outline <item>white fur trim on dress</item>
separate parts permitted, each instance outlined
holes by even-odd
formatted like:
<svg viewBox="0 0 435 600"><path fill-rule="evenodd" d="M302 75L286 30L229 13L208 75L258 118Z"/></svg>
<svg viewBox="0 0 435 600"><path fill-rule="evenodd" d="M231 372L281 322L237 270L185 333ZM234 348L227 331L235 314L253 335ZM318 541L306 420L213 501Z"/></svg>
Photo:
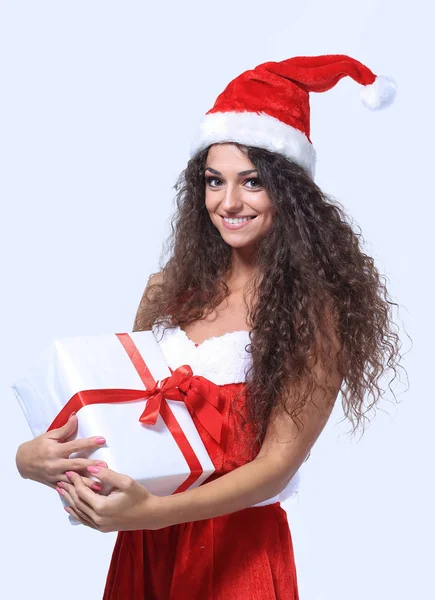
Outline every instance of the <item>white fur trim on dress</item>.
<svg viewBox="0 0 435 600"><path fill-rule="evenodd" d="M179 327L168 329L162 333L164 328L159 328L155 326L153 330L160 347L170 368L174 370L182 365L187 364L191 367L194 374L204 377L217 385L245 382L247 370L250 364L250 355L245 348L250 342L249 331L236 331L227 333L223 335L207 339L197 347L193 341Z"/></svg>
<svg viewBox="0 0 435 600"><path fill-rule="evenodd" d="M316 155L314 147L303 132L265 113L241 112L207 113L200 124L198 133L191 146L190 155L192 156L214 143L233 142L259 147L282 154L302 167L314 178Z"/></svg>

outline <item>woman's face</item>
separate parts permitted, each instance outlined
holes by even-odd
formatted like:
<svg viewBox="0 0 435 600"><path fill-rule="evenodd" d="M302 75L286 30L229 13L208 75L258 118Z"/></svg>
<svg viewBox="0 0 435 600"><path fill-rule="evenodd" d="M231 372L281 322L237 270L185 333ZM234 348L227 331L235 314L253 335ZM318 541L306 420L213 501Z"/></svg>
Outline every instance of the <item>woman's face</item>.
<svg viewBox="0 0 435 600"><path fill-rule="evenodd" d="M213 223L220 233L225 242L234 248L240 248L253 247L271 228L275 211L267 194L261 185L256 168L245 153L232 143L211 145L207 157L205 175L206 180L205 197L206 208Z"/></svg>

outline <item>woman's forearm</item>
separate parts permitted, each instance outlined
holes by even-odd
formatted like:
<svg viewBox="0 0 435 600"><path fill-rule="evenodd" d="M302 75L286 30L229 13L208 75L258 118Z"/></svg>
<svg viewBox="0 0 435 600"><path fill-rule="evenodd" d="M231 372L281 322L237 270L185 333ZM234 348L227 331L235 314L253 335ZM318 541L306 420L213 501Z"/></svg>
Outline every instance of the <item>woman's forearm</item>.
<svg viewBox="0 0 435 600"><path fill-rule="evenodd" d="M298 466L294 467L291 473L268 456L264 456L242 466L210 482L193 489L173 495L156 499L157 523L157 529L179 523L195 521L216 517L241 510L268 499L280 493L297 470Z"/></svg>

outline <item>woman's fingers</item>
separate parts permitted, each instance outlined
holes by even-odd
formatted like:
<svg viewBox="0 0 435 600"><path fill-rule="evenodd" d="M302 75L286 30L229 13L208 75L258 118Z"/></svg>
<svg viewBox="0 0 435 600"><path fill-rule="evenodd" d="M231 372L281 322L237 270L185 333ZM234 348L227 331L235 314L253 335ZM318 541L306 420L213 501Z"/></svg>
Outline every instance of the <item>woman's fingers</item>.
<svg viewBox="0 0 435 600"><path fill-rule="evenodd" d="M96 449L105 445L106 441L104 437L98 436L88 438L80 439L76 439L68 442L64 442L61 444L62 452L65 457L69 457L72 453L81 452L90 452Z"/></svg>
<svg viewBox="0 0 435 600"><path fill-rule="evenodd" d="M79 514L80 511L75 510L70 506L66 507L64 507L65 509L74 519L82 524L97 530L97 527L89 520L86 517Z"/></svg>
<svg viewBox="0 0 435 600"><path fill-rule="evenodd" d="M97 493L102 491L103 485L99 482L82 475L79 473L82 477L83 484L90 489Z"/></svg>
<svg viewBox="0 0 435 600"><path fill-rule="evenodd" d="M55 468L50 477L50 484L58 482L67 482L69 481L65 473L69 471L73 471L86 476L90 474L87 470L87 466L93 465L94 466L107 467L107 464L103 461L80 459L62 459L55 463ZM96 492L101 490L95 488Z"/></svg>
<svg viewBox="0 0 435 600"><path fill-rule="evenodd" d="M78 423L76 413L72 413L69 418L66 424L59 428L53 429L43 435L43 436L53 440L61 441L65 440L69 437L76 431Z"/></svg>
<svg viewBox="0 0 435 600"><path fill-rule="evenodd" d="M67 483L63 485L72 491L71 493L77 505L81 508L81 504L84 504L83 508L89 506L92 512L90 515L95 519L96 514L102 503L102 497L85 485L84 478L73 472L68 472L67 477L71 480L70 488Z"/></svg>
<svg viewBox="0 0 435 600"><path fill-rule="evenodd" d="M93 491L98 493L102 491L103 487L101 483L90 478L84 475L80 472L77 474L81 475L84 485ZM65 474L64 477L58 480L56 485L50 486L54 488L59 487L63 487L63 483L69 483L70 481Z"/></svg>
<svg viewBox="0 0 435 600"><path fill-rule="evenodd" d="M60 473L64 473L68 471L72 471L77 472L77 471L86 470L90 466L103 466L107 464L100 460L93 460L81 458L68 458L64 459L60 459L58 465L57 471Z"/></svg>
<svg viewBox="0 0 435 600"><path fill-rule="evenodd" d="M95 517L95 513L92 507L88 502L78 495L77 491L74 485L61 482L61 487L56 488L58 492L77 513L81 518L93 522L93 517ZM94 495L83 483L83 488L90 494Z"/></svg>

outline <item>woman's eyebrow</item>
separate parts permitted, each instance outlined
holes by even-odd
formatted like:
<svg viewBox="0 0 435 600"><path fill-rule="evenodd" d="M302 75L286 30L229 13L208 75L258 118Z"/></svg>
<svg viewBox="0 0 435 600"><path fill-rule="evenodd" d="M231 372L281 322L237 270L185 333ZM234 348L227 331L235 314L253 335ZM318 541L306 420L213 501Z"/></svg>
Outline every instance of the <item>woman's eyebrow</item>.
<svg viewBox="0 0 435 600"><path fill-rule="evenodd" d="M246 170L238 173L238 176L244 176L252 173L257 172L257 169L249 169L251 170ZM208 170L214 174L217 175L222 176L222 173L210 167L206 167L206 170Z"/></svg>

